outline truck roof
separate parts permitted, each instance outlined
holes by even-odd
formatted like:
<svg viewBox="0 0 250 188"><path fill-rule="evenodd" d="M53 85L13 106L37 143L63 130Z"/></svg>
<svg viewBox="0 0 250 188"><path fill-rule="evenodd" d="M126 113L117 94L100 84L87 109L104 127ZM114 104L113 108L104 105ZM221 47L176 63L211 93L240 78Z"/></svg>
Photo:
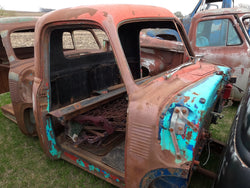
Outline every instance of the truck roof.
<svg viewBox="0 0 250 188"><path fill-rule="evenodd" d="M221 9L214 9L202 11L198 13L194 16L194 20L195 19L202 17L205 17L216 16L228 14L241 14L250 13L250 9L246 8L223 8Z"/></svg>
<svg viewBox="0 0 250 188"><path fill-rule="evenodd" d="M168 17L173 18L177 18L171 12L164 8L152 6L140 5L115 4L111 5L101 5L85 6L81 6L72 8L68 8L54 11L43 16L39 21L39 25L43 25L57 21L81 20L91 20L96 22L101 23L106 20L112 20L115 25L116 25L125 20L136 18L164 18Z"/></svg>
<svg viewBox="0 0 250 188"><path fill-rule="evenodd" d="M6 17L0 18L0 30L10 30L24 27L28 27L33 26L35 27L35 24L39 17L35 17L33 16L27 17L28 16L24 17Z"/></svg>

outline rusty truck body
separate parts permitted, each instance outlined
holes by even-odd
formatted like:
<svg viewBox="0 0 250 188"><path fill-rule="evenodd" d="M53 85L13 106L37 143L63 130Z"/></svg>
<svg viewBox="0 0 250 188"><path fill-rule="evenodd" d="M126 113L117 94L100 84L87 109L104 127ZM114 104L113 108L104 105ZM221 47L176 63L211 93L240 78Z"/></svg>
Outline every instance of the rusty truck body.
<svg viewBox="0 0 250 188"><path fill-rule="evenodd" d="M0 18L0 93L2 93L10 91L12 103L2 107L3 114L13 121L17 123L20 129L24 134L29 135L36 135L35 126L35 120L33 115L32 92L33 83L34 75L34 32L35 24L38 18L36 17L8 17L4 18Z"/></svg>
<svg viewBox="0 0 250 188"><path fill-rule="evenodd" d="M206 60L231 67L232 67L233 71L233 76L237 78L235 85L237 87L233 87L231 99L232 98L235 100L240 100L244 92L240 92L243 90L246 91L249 84L250 58L250 36L249 38L250 30L249 24L250 22L250 9L236 8L224 8L226 9L210 10L204 11L195 15L192 21L189 33L189 36L193 49L197 55L202 55Z"/></svg>
<svg viewBox="0 0 250 188"><path fill-rule="evenodd" d="M198 163L200 153L207 139L210 124L221 107L223 91L230 77L230 68L207 63L203 60L196 57L190 45L184 28L180 21L170 12L163 8L149 6L127 5L97 5L95 6L84 6L59 10L44 15L36 22L35 41L35 58L30 70L22 76L22 72L14 69L19 63L10 66L9 79L10 90L12 101L17 106L26 104L22 97L32 99L28 106L29 112L23 119L28 116L31 121L33 116L36 122L24 126L17 121L19 127L28 127L23 133L30 135L38 135L41 146L48 157L52 159L63 159L119 187L154 187L174 185L180 187L187 187L191 178L193 166ZM149 38L150 43L141 38L145 33L147 29L175 29L182 41L176 41ZM26 96L26 83L33 86L32 91ZM8 56L9 62L15 62L15 56ZM1 37L7 40L5 33L1 31ZM17 117L18 111L14 110L14 116Z"/></svg>

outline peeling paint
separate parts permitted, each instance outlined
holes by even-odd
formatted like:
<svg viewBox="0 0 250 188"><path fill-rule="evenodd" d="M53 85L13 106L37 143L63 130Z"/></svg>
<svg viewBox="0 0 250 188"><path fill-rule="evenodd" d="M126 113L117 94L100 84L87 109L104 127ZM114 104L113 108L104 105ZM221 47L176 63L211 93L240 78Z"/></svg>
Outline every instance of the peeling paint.
<svg viewBox="0 0 250 188"><path fill-rule="evenodd" d="M50 99L49 90L47 90L47 110L49 113L50 109Z"/></svg>
<svg viewBox="0 0 250 188"><path fill-rule="evenodd" d="M61 151L58 151L57 147L56 149L56 142L54 133L52 127L51 120L49 119L47 119L46 130L47 139L50 144L50 148L49 150L50 154L54 157L60 158L61 154Z"/></svg>
<svg viewBox="0 0 250 188"><path fill-rule="evenodd" d="M9 72L9 79L12 80L16 81L17 83L19 80L19 75L17 73L13 72Z"/></svg>
<svg viewBox="0 0 250 188"><path fill-rule="evenodd" d="M155 66L155 60L154 59L140 58L142 59L144 63L143 64L145 67L149 69L149 71L151 71L150 67L153 66Z"/></svg>
<svg viewBox="0 0 250 188"><path fill-rule="evenodd" d="M2 38L3 38L7 37L8 33L8 30L4 30L0 32Z"/></svg>
<svg viewBox="0 0 250 188"><path fill-rule="evenodd" d="M10 56L8 57L9 61L10 62L14 62L15 60L14 56Z"/></svg>
<svg viewBox="0 0 250 188"><path fill-rule="evenodd" d="M160 126L159 133L161 141L160 143L162 150L168 150L174 155L176 155L174 144L171 136L169 128L170 128L171 119L174 109L178 106L182 106L187 107L189 111L188 120L193 123L198 130L202 128L204 123L203 120L206 113L203 112L208 112L214 103L217 98L217 92L220 87L223 77L222 75L218 75L214 74L214 75L208 77L198 85L194 86L194 87L182 92L181 95L177 96L174 101L168 109L165 115L161 114L164 116L163 121L160 121ZM188 122L185 126L185 130L183 135L179 134L176 134L176 137L179 149L180 149L181 159L176 157L175 163L181 163L187 161L192 161L194 156L194 149L196 144L198 135L198 131L194 131L191 126L188 126ZM224 67L220 67L221 70L226 73L230 70ZM206 99L201 104L200 99ZM186 99L189 99L192 98L192 101ZM199 97L196 96L199 95Z"/></svg>
<svg viewBox="0 0 250 188"><path fill-rule="evenodd" d="M94 165L90 164L87 162L86 161L82 160L75 156L66 152L64 152L64 156L65 156L70 159L72 160L82 167L94 173L99 173L107 179L111 179L119 183L120 182L121 182L120 178L118 178L118 177L107 172L106 171L96 167Z"/></svg>

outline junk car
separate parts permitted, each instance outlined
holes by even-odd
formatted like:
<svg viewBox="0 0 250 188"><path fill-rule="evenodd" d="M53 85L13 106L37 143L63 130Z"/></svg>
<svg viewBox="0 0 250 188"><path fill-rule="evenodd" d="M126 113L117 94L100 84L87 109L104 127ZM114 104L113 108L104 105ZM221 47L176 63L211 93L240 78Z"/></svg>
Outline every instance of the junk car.
<svg viewBox="0 0 250 188"><path fill-rule="evenodd" d="M245 94L238 108L234 121L232 125L231 130L228 141L226 151L223 158L222 164L221 164L217 181L214 187L249 187L250 163L250 145L249 147L250 139L249 133L250 127L250 87Z"/></svg>
<svg viewBox="0 0 250 188"><path fill-rule="evenodd" d="M0 18L0 94L10 91L12 103L1 107L3 114L17 124L22 132L27 135L36 135L35 124L35 120L33 115L32 100L32 91L34 75L34 32L35 24L38 18L39 17L7 17L5 18Z"/></svg>
<svg viewBox="0 0 250 188"><path fill-rule="evenodd" d="M250 9L238 8L225 8L223 9L213 10L209 10L198 13L193 17L189 33L189 37L192 46L195 53L200 55L208 61L212 63L216 62L221 65L225 65L230 67L234 70L232 76L236 78L236 82L233 87L231 94L231 98L236 101L240 101L244 93L247 89L249 85L250 59L250 47L249 49L250 41L249 34Z"/></svg>
<svg viewBox="0 0 250 188"><path fill-rule="evenodd" d="M27 95L32 99L32 113L27 114L35 119L33 129L39 137L41 147L50 159L63 159L119 187L166 187L170 186L187 187L192 174L193 164L198 164L199 156L203 147L206 142L210 124L216 114L220 111L225 87L230 77L230 68L207 63L195 55L189 43L183 25L172 13L163 8L149 6L129 5L97 5L69 8L55 11L42 16L36 23L35 44L34 73L27 73L27 82L24 82L18 73L10 70L9 77L9 84L17 87L10 91L12 96L18 91L25 91L22 84L27 83L33 86L31 96ZM179 35L181 41L171 41L167 39L155 43L145 44L140 37L149 29L168 29L175 30ZM17 95L18 104L22 105L21 95ZM29 136L33 133L28 131Z"/></svg>

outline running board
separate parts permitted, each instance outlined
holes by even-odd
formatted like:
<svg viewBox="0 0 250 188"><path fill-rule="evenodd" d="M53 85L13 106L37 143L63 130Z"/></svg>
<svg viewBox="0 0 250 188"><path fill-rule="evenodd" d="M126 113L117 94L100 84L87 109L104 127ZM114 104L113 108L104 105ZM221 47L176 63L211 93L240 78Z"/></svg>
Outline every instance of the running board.
<svg viewBox="0 0 250 188"><path fill-rule="evenodd" d="M1 107L1 108L3 115L15 123L17 123L13 108L12 103L11 104L7 104Z"/></svg>

